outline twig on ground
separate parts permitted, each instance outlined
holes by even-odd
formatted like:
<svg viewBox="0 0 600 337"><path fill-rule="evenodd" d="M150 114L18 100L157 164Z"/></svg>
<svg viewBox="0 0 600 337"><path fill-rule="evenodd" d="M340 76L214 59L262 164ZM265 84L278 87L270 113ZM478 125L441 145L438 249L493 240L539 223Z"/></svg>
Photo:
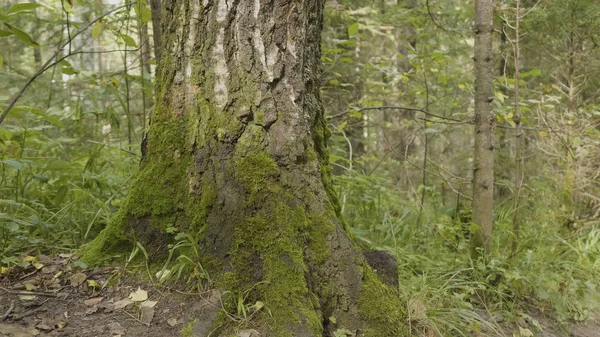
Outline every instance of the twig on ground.
<svg viewBox="0 0 600 337"><path fill-rule="evenodd" d="M37 296L50 297L54 297L58 296L54 293L46 292L41 292L21 291L17 291L8 289L0 286L0 289L4 291L5 292L15 295L30 295Z"/></svg>
<svg viewBox="0 0 600 337"><path fill-rule="evenodd" d="M3 315L2 320L3 321L7 319L10 314L11 314L14 309L15 305L15 303L14 299L12 300L11 301L9 307L5 314Z"/></svg>
<svg viewBox="0 0 600 337"><path fill-rule="evenodd" d="M19 320L23 319L23 318L34 314L42 311L46 311L47 309L44 307L40 306L40 307L27 311L22 314L15 316L14 315L14 320Z"/></svg>

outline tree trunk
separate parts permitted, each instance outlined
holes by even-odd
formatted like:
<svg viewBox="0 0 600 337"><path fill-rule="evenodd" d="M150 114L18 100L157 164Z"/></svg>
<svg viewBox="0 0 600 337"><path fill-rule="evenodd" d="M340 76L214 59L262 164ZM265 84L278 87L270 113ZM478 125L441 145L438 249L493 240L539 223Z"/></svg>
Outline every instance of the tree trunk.
<svg viewBox="0 0 600 337"><path fill-rule="evenodd" d="M160 59L161 50L162 46L161 44L162 38L162 29L161 25L162 15L162 11L161 0L150 0L151 9L152 25L153 38L154 46L155 58L158 64L158 59Z"/></svg>
<svg viewBox="0 0 600 337"><path fill-rule="evenodd" d="M349 237L339 216L339 204L332 189L326 142L329 136L319 95L321 67L320 36L322 25L323 1L249 0L232 1L220 0L176 0L163 2L163 41L156 81L156 107L153 113L140 170L124 205L98 237L84 248L83 259L92 263L99 261L106 254L126 247L132 239L145 246L154 264L165 261L174 237L165 230L170 226L192 236L197 244L199 261L211 284L221 295L225 311L236 313L239 298L250 304L260 301L265 307L244 321L247 325L268 336L327 336L337 329L347 329L361 336L402 336L404 311L395 289L384 284L368 266L361 252ZM218 308L199 318L192 336L229 336L237 325Z"/></svg>
<svg viewBox="0 0 600 337"><path fill-rule="evenodd" d="M474 47L475 73L475 131L472 220L481 228L474 237L474 248L482 248L486 255L490 253L491 247L492 227L494 168L493 156L494 144L494 130L495 118L492 105L494 96L493 85L492 39L493 29L493 0L475 0L475 43Z"/></svg>

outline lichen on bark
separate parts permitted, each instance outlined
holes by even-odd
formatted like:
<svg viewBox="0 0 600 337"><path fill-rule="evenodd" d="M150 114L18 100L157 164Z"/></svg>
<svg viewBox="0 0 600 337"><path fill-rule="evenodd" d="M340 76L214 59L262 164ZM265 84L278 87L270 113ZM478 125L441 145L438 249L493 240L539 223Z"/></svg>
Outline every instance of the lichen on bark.
<svg viewBox="0 0 600 337"><path fill-rule="evenodd" d="M203 0L174 0L166 3L163 14L163 47L156 83L157 101L146 139L146 148L139 172L123 207L99 236L83 249L83 259L97 263L105 254L136 240L147 248L154 262L163 262L172 239L165 230L169 225L194 236L214 287L223 294L223 309L235 313L240 297L247 303L263 302L265 307L244 324L269 335L307 337L329 335L338 328L350 329L360 336L398 336L403 334L404 309L396 290L382 283L368 266L360 250L349 236L340 217L340 208L333 189L326 145L329 134L319 96L321 67L319 46L323 9L323 1L247 0ZM216 336L230 334L240 327L221 312L201 317L189 333L194 336L210 331Z"/></svg>

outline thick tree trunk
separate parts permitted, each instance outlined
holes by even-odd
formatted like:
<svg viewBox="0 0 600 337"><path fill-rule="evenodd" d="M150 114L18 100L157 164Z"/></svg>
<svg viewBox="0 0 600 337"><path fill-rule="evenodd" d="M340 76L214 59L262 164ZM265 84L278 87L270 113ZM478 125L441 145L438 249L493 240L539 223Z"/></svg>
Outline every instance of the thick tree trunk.
<svg viewBox="0 0 600 337"><path fill-rule="evenodd" d="M360 251L349 237L339 217L339 205L332 190L326 143L329 136L319 96L321 67L320 42L323 2L315 0L213 0L176 0L163 2L163 48L157 74L156 106L148 132L146 149L138 176L123 207L97 239L84 248L84 260L96 262L106 253L126 246L131 237L145 246L155 262L164 261L174 237L165 231L169 225L193 236L198 244L201 262L215 288L222 294L225 309L235 311L239 296L248 303L263 302L265 306L247 324L268 336L323 336L342 328L357 332L357 336L403 336L403 308L394 289L383 284L368 266ZM199 317L193 336L221 336L235 329L234 323L219 310Z"/></svg>
<svg viewBox="0 0 600 337"><path fill-rule="evenodd" d="M474 47L475 73L475 131L474 154L473 194L472 217L473 222L481 227L474 237L474 248L482 248L486 254L490 254L491 246L493 215L494 158L493 154L494 148L494 130L495 118L492 105L494 96L493 85L492 41L493 27L493 0L475 0L475 43Z"/></svg>

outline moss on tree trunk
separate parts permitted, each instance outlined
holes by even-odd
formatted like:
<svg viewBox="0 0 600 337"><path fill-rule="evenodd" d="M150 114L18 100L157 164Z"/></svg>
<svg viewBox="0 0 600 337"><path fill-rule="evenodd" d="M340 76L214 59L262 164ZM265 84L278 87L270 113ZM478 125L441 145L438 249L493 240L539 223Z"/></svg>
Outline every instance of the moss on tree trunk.
<svg viewBox="0 0 600 337"><path fill-rule="evenodd" d="M319 95L321 66L320 53L323 2L314 0L291 1L279 0L214 1L174 0L164 2L163 47L156 81L157 100L146 139L140 171L122 208L102 233L83 250L86 261L96 262L107 253L125 247L133 240L142 242L155 262L165 261L173 236L165 232L168 225L192 235L197 243L203 264L215 288L222 292L225 308L234 310L239 295L245 296L248 303L263 302L265 307L246 324L270 336L323 336L342 328L364 336L403 336L404 311L396 290L383 284L369 267L340 220L338 203L332 189L326 142L329 136ZM227 335L238 327L222 313L201 317L189 333L194 336Z"/></svg>

